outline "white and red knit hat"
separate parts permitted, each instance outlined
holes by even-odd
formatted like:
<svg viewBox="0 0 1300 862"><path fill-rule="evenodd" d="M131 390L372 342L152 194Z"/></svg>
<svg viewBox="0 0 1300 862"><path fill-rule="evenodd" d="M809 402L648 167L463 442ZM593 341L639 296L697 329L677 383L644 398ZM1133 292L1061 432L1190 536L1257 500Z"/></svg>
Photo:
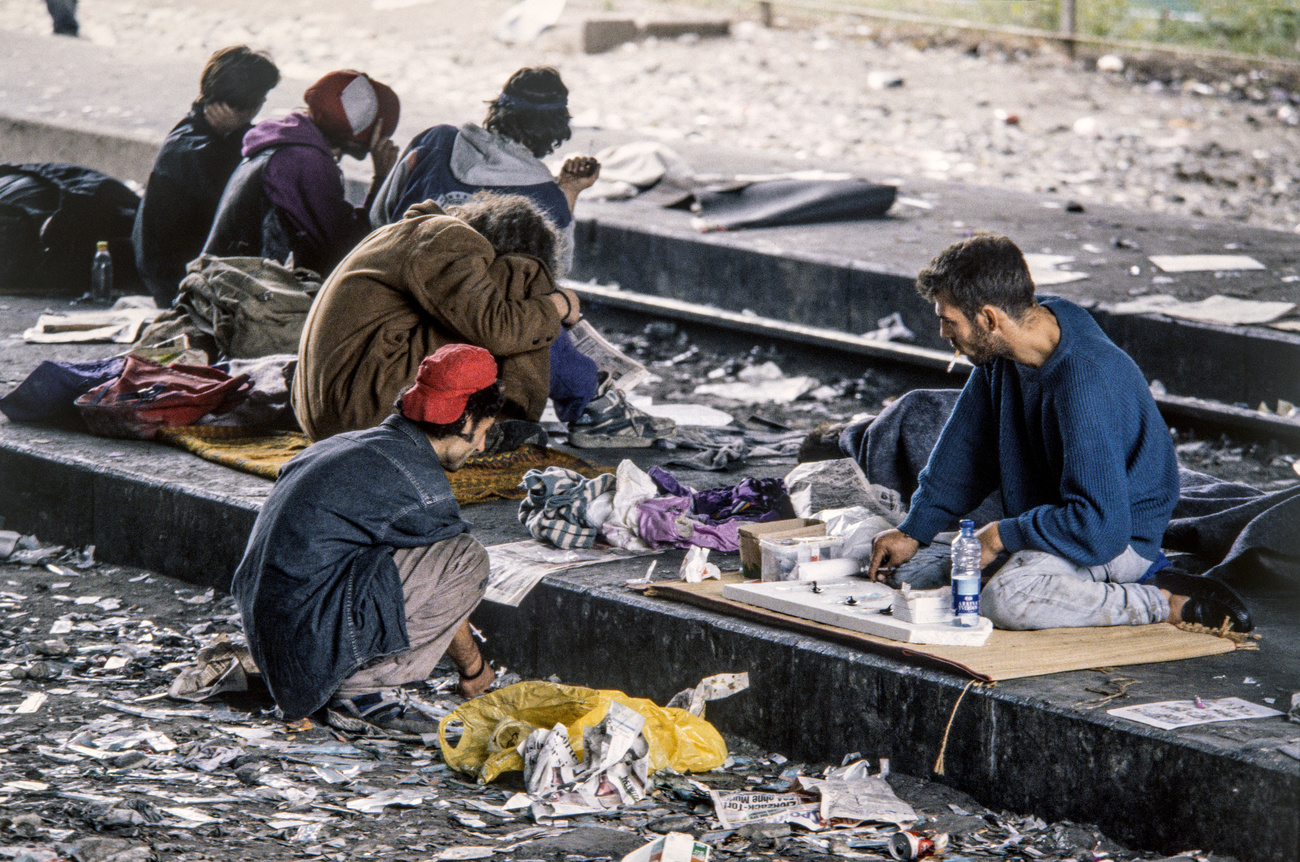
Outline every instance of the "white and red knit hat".
<svg viewBox="0 0 1300 862"><path fill-rule="evenodd" d="M382 137L390 137L396 129L400 115L400 101L392 89L360 72L349 70L329 72L307 89L304 95L310 117L328 137L342 141L348 141L368 146L375 127L379 124Z"/></svg>

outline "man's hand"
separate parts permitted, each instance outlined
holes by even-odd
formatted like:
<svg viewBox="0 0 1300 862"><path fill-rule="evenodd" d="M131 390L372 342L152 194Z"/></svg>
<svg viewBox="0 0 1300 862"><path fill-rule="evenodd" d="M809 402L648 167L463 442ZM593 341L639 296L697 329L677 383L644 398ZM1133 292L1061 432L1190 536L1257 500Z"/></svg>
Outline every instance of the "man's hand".
<svg viewBox="0 0 1300 862"><path fill-rule="evenodd" d="M998 526L999 521L992 521L976 532L975 536L981 541L981 568L988 566L1005 548L1000 537Z"/></svg>
<svg viewBox="0 0 1300 862"><path fill-rule="evenodd" d="M911 559L919 549L921 543L899 530L895 528L880 532L872 540L872 555L868 575L873 581L885 581L895 568Z"/></svg>
<svg viewBox="0 0 1300 862"><path fill-rule="evenodd" d="M582 318L579 297L572 289L561 288L551 295L557 312L562 316L562 325L571 326L577 323Z"/></svg>
<svg viewBox="0 0 1300 862"><path fill-rule="evenodd" d="M566 159L561 168L557 183L563 189L573 188L576 192L583 190L591 186L598 179L600 171L600 163L592 156L573 156Z"/></svg>
<svg viewBox="0 0 1300 862"><path fill-rule="evenodd" d="M373 182L377 185L383 182L396 164L399 154L399 148L390 137L382 137L381 123L377 123L373 132L369 146L369 151L374 171L374 178Z"/></svg>
<svg viewBox="0 0 1300 862"><path fill-rule="evenodd" d="M592 156L573 156L565 160L556 181L558 186L564 194L571 213L575 211L577 198L580 192L595 183L600 173L600 163Z"/></svg>

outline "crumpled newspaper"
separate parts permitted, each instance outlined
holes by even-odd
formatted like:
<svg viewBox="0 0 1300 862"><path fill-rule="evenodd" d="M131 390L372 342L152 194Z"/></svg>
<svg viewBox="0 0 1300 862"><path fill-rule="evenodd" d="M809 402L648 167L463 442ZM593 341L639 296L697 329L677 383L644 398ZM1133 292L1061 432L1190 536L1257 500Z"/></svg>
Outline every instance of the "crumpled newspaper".
<svg viewBox="0 0 1300 862"><path fill-rule="evenodd" d="M602 811L639 801L646 797L649 771L649 744L642 733L646 720L641 714L617 702L611 702L607 715L600 723L585 730L583 736L584 763L578 765L564 725L558 724L549 730L542 728L535 730L518 747L524 762L525 785L531 801L531 813L536 821Z"/></svg>

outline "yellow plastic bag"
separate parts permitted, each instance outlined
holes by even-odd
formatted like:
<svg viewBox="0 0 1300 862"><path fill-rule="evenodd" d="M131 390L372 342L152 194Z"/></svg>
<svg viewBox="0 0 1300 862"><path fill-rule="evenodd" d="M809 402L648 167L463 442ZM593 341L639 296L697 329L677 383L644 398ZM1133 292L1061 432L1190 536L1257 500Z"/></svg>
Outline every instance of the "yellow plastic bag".
<svg viewBox="0 0 1300 862"><path fill-rule="evenodd" d="M725 743L712 724L681 709L661 707L647 699L633 698L615 690L599 690L540 681L524 681L466 702L439 722L439 739L445 763L458 771L477 776L480 783L488 783L503 772L523 769L523 761L515 749L534 729L565 725L577 758L581 761L583 729L602 722L612 701L616 701L647 717L643 732L649 744L650 773L669 767L680 773L709 771L722 765L728 755ZM455 722L463 722L463 733L454 747L447 742L447 727Z"/></svg>

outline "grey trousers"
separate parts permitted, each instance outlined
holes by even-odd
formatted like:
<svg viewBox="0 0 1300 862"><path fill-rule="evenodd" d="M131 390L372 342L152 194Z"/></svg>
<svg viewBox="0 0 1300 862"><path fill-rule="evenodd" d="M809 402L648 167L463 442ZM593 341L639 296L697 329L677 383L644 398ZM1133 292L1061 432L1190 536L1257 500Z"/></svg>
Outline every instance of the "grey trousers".
<svg viewBox="0 0 1300 862"><path fill-rule="evenodd" d="M1038 551L1020 551L1012 555L984 586L980 599L981 615L989 618L998 629L1029 630L1064 627L1139 625L1166 621L1170 605L1156 586L1136 583L1152 564L1130 547L1114 559L1099 566L1080 566L1056 555ZM906 581L919 590L948 585L951 571L950 548L953 532L939 535L932 544L921 549L913 559L899 567L890 583L895 587Z"/></svg>
<svg viewBox="0 0 1300 862"><path fill-rule="evenodd" d="M387 656L359 670L340 685L333 696L347 698L426 679L444 654L453 637L482 599L488 583L489 559L484 547L467 533L428 546L395 550L393 556L402 581L410 649Z"/></svg>

